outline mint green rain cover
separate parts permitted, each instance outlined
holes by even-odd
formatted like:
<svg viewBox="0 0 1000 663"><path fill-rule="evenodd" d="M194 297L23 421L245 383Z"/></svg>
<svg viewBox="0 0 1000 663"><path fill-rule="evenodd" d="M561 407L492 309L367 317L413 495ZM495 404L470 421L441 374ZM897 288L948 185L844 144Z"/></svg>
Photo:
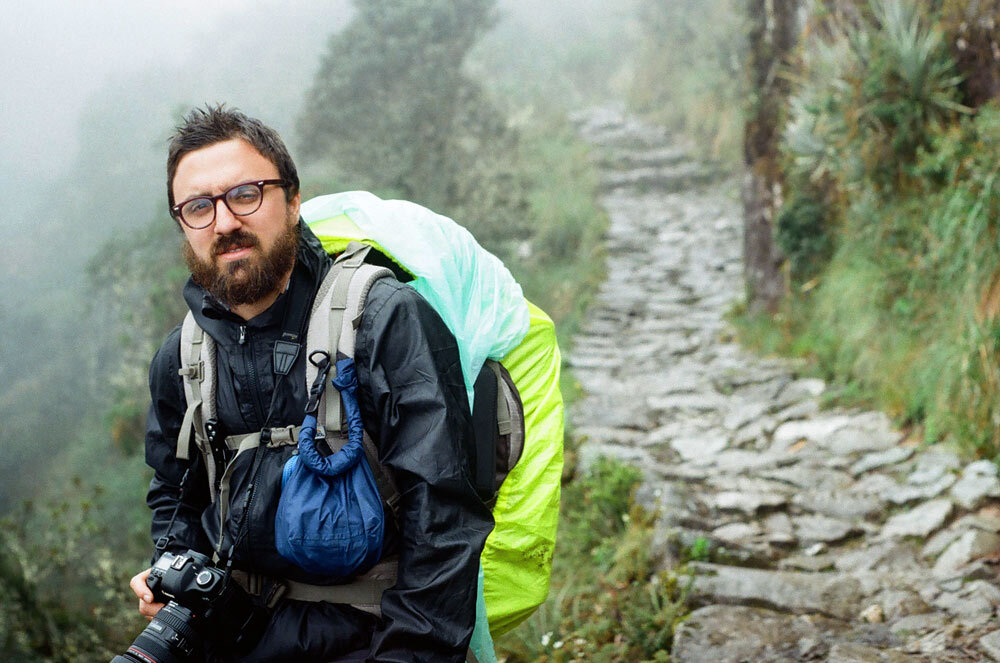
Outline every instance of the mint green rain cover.
<svg viewBox="0 0 1000 663"><path fill-rule="evenodd" d="M499 259L481 247L470 233L451 219L414 203L398 200L383 200L368 192L354 191L316 197L302 204L301 215L321 240L327 252L336 252L338 247L329 245L327 238L356 239L341 234L347 220L354 223L364 236L357 240L369 240L416 278L410 284L432 305L456 337L460 350L462 367L471 408L474 381L486 359L500 360L518 345L528 332L530 321L529 309L520 286Z"/></svg>
<svg viewBox="0 0 1000 663"><path fill-rule="evenodd" d="M302 204L300 214L330 253L340 252L351 239L370 244L394 260L415 278L410 283L437 311L457 339L470 407L473 403L473 386L484 361L489 358L499 361L520 344L530 328L530 312L521 288L501 261L481 247L471 234L452 220L414 203L398 200L383 200L368 192L354 191L316 197ZM496 659L489 630L483 593L483 571L480 567L476 625L470 646L480 663L494 663Z"/></svg>

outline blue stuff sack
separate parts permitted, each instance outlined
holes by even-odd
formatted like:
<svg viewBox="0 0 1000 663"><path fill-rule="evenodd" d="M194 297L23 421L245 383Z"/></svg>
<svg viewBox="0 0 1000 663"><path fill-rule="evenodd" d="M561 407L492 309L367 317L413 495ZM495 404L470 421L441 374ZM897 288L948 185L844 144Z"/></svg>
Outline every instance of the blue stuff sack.
<svg viewBox="0 0 1000 663"><path fill-rule="evenodd" d="M291 457L283 468L281 494L275 519L275 538L278 551L284 558L310 573L345 579L368 570L377 563L381 555L384 533L384 513L381 498L363 447L363 428L357 398L358 383L353 358L337 361L337 376L331 383L340 390L348 429L348 441L340 450L326 457L321 456L315 445L317 420L314 414L306 414L298 440L298 454Z"/></svg>

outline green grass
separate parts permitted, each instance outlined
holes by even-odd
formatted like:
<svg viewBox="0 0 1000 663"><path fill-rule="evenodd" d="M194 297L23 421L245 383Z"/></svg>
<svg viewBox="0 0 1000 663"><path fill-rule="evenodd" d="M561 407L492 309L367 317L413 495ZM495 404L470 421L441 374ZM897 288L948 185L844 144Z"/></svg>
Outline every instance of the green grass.
<svg viewBox="0 0 1000 663"><path fill-rule="evenodd" d="M549 598L527 622L497 641L498 656L508 663L543 663L582 660L594 663L668 662L674 629L684 615L688 578L682 569L662 572L653 550L654 516L633 505L632 496L641 479L639 469L601 458L588 472L564 485L563 506Z"/></svg>

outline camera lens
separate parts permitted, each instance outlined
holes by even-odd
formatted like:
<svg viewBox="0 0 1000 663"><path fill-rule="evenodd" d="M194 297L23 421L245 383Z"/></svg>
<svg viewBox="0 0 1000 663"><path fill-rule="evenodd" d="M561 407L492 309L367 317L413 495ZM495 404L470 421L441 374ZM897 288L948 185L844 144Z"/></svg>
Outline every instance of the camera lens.
<svg viewBox="0 0 1000 663"><path fill-rule="evenodd" d="M195 655L201 652L201 639L190 624L193 618L191 611L172 601L158 612L123 655L116 656L111 663L180 663L201 659Z"/></svg>

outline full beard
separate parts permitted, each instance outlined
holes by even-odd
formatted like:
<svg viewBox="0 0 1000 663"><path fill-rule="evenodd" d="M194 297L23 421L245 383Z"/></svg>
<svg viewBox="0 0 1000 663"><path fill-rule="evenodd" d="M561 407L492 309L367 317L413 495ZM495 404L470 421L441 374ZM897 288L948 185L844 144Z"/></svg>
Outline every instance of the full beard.
<svg viewBox="0 0 1000 663"><path fill-rule="evenodd" d="M212 259L204 261L196 255L187 241L183 241L183 256L194 280L220 302L229 308L256 302L272 294L282 285L281 280L293 266L299 245L300 236L298 223L290 218L288 224L269 251L259 255L260 243L257 237L241 229L219 238L212 247ZM222 253L238 247L251 247L256 249L247 257L221 265L214 258Z"/></svg>

